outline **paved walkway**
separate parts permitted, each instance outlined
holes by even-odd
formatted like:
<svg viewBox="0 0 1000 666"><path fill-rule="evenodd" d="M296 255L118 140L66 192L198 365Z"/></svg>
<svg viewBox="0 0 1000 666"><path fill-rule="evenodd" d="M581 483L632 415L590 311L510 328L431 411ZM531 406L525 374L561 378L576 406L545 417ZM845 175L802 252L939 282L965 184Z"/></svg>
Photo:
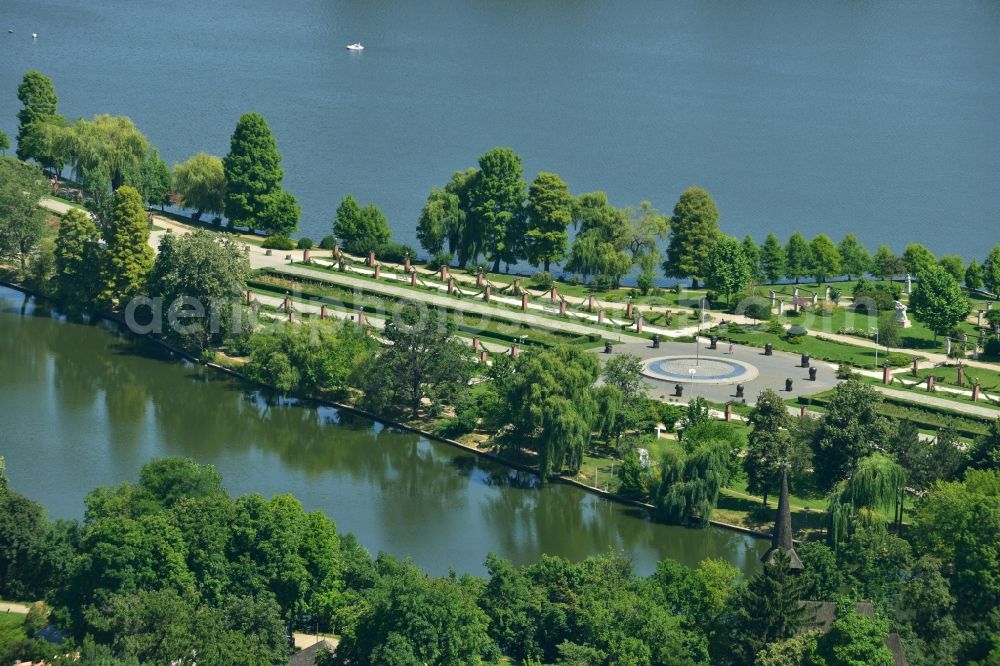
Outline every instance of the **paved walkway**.
<svg viewBox="0 0 1000 666"><path fill-rule="evenodd" d="M876 385L874 388L879 392L887 396L902 400L954 411L978 417L995 418L1000 418L1000 410L993 408L964 403L915 392L892 389L885 386Z"/></svg>
<svg viewBox="0 0 1000 666"><path fill-rule="evenodd" d="M880 351L885 350L884 346L878 345L874 341L854 336L833 333L810 331L809 335L822 337L829 340L858 347L873 348L878 347ZM898 348L893 350L914 355L923 356L929 361L936 365L954 363L957 359L951 359L943 353L920 350ZM996 371L1000 370L1000 365L966 358L962 362L967 366ZM905 371L910 368L902 368L901 371ZM925 363L923 367L928 367Z"/></svg>

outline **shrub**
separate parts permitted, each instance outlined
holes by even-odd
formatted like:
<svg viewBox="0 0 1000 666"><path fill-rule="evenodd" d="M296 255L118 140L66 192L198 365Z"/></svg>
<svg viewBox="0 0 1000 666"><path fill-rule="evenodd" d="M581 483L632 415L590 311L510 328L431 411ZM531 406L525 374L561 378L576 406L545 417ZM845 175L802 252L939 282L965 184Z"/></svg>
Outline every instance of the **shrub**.
<svg viewBox="0 0 1000 666"><path fill-rule="evenodd" d="M436 253L436 254L428 260L427 267L433 270L437 269L443 265L447 266L451 264L452 257L451 252L443 251Z"/></svg>
<svg viewBox="0 0 1000 666"><path fill-rule="evenodd" d="M262 247L266 249L287 250L291 250L295 248L295 243L290 238L283 236L267 236L262 243Z"/></svg>
<svg viewBox="0 0 1000 666"><path fill-rule="evenodd" d="M853 365L848 362L841 362L838 367L836 374L836 378L845 380L849 379L855 376Z"/></svg>
<svg viewBox="0 0 1000 666"><path fill-rule="evenodd" d="M800 345L803 341L805 336L786 336L786 342L793 345Z"/></svg>
<svg viewBox="0 0 1000 666"><path fill-rule="evenodd" d="M636 279L636 283L639 290L642 295L647 295L654 285L654 276L643 271Z"/></svg>
<svg viewBox="0 0 1000 666"><path fill-rule="evenodd" d="M336 238L332 235L327 235L322 238L319 244L319 248L326 250L332 250L337 243Z"/></svg>
<svg viewBox="0 0 1000 666"><path fill-rule="evenodd" d="M41 601L37 601L31 604L24 620L24 626L25 632L30 637L34 637L35 634L47 625L51 610Z"/></svg>
<svg viewBox="0 0 1000 666"><path fill-rule="evenodd" d="M842 293L840 289L833 286L830 291L830 299L835 303L839 303L840 299L841 299Z"/></svg>
<svg viewBox="0 0 1000 666"><path fill-rule="evenodd" d="M834 312L836 308L834 303L827 301L821 301L816 304L813 309L814 313L820 316L827 317L831 316Z"/></svg>
<svg viewBox="0 0 1000 666"><path fill-rule="evenodd" d="M442 420L435 427L435 434L441 437L448 438L454 438L472 432L476 427L478 420L478 412L474 405L464 405L458 408L454 417Z"/></svg>
<svg viewBox="0 0 1000 666"><path fill-rule="evenodd" d="M991 338L985 343L984 350L984 355L988 357L1000 359L1000 341L995 338Z"/></svg>
<svg viewBox="0 0 1000 666"><path fill-rule="evenodd" d="M869 308L872 304L880 311L887 311L894 308L894 301L898 299L901 292L899 286L892 284L888 285L878 284L863 278L854 286L853 295L856 311L870 315Z"/></svg>
<svg viewBox="0 0 1000 666"><path fill-rule="evenodd" d="M777 319L773 319L768 322L767 327L767 331L771 334L779 336L783 335L785 331L783 326L780 320Z"/></svg>
<svg viewBox="0 0 1000 666"><path fill-rule="evenodd" d="M767 304L754 302L746 306L744 311L744 315L752 319L760 321L767 321L771 319L771 311Z"/></svg>
<svg viewBox="0 0 1000 666"><path fill-rule="evenodd" d="M803 337L808 333L806 328L801 325L795 324L790 327L785 335L790 338L793 337Z"/></svg>
<svg viewBox="0 0 1000 666"><path fill-rule="evenodd" d="M416 256L416 252L411 248L404 244L392 242L388 242L380 246L376 250L376 256L382 260L395 263L403 263L407 257L412 258Z"/></svg>
<svg viewBox="0 0 1000 666"><path fill-rule="evenodd" d="M886 359L886 363L893 367L905 367L911 363L911 357L902 353L895 352L888 354Z"/></svg>
<svg viewBox="0 0 1000 666"><path fill-rule="evenodd" d="M719 300L718 294L714 291L707 291L707 292L705 297L709 303L714 303Z"/></svg>
<svg viewBox="0 0 1000 666"><path fill-rule="evenodd" d="M309 249L313 249L314 243L312 239L308 237L301 237L297 242L297 248L302 250Z"/></svg>
<svg viewBox="0 0 1000 666"><path fill-rule="evenodd" d="M530 281L533 287L540 289L550 289L554 284L555 280L551 273L543 271L542 272L538 272L531 276Z"/></svg>

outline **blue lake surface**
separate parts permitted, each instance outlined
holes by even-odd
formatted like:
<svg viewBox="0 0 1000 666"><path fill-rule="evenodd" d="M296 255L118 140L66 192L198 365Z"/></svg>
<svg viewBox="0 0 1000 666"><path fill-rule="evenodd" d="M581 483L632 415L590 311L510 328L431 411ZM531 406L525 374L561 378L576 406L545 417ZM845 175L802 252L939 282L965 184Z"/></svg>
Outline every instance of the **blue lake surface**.
<svg viewBox="0 0 1000 666"><path fill-rule="evenodd" d="M726 232L763 238L766 232L842 235L853 230L871 247L883 241L900 250L909 239L924 242L937 252L981 258L1000 237L1000 2L800 3L789 0L749 3L727 0L652 2L431 0L405 3L316 0L273 0L78 3L70 0L4 0L0 34L0 129L15 135L16 85L26 69L37 68L54 78L63 112L70 117L106 112L131 116L171 163L202 149L222 155L239 114L254 109L269 118L284 156L287 186L303 203L302 232L318 238L327 233L336 203L346 192L383 206L400 241L415 244L413 228L426 194L494 145L509 145L522 154L528 179L541 170L559 172L576 193L603 188L617 205L633 205L644 199L669 212L682 189L695 184L712 191ZM348 53L344 45L359 40L367 47L363 53Z"/></svg>

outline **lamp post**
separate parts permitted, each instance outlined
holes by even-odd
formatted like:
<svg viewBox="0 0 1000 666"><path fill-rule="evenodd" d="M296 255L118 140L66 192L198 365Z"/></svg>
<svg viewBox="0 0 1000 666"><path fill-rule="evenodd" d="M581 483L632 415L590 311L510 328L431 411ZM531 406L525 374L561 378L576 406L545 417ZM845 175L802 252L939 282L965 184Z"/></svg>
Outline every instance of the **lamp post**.
<svg viewBox="0 0 1000 666"><path fill-rule="evenodd" d="M875 354L875 364L878 368L878 358L879 336L879 330L877 326L869 328L871 332L874 332L876 341Z"/></svg>

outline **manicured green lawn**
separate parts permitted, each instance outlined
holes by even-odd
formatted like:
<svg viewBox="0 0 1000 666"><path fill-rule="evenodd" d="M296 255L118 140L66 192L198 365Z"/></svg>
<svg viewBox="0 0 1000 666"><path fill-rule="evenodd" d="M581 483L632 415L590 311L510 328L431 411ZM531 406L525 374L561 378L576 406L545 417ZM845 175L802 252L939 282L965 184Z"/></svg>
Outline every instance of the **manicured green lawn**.
<svg viewBox="0 0 1000 666"><path fill-rule="evenodd" d="M853 346L833 341L820 339L813 336L804 336L799 344L793 344L781 337L761 330L752 332L745 327L742 332L726 332L724 337L740 344L762 347L769 342L778 350L801 354L808 353L815 359L836 363L845 362L857 367L876 368L874 349ZM882 350L880 360L886 354Z"/></svg>

